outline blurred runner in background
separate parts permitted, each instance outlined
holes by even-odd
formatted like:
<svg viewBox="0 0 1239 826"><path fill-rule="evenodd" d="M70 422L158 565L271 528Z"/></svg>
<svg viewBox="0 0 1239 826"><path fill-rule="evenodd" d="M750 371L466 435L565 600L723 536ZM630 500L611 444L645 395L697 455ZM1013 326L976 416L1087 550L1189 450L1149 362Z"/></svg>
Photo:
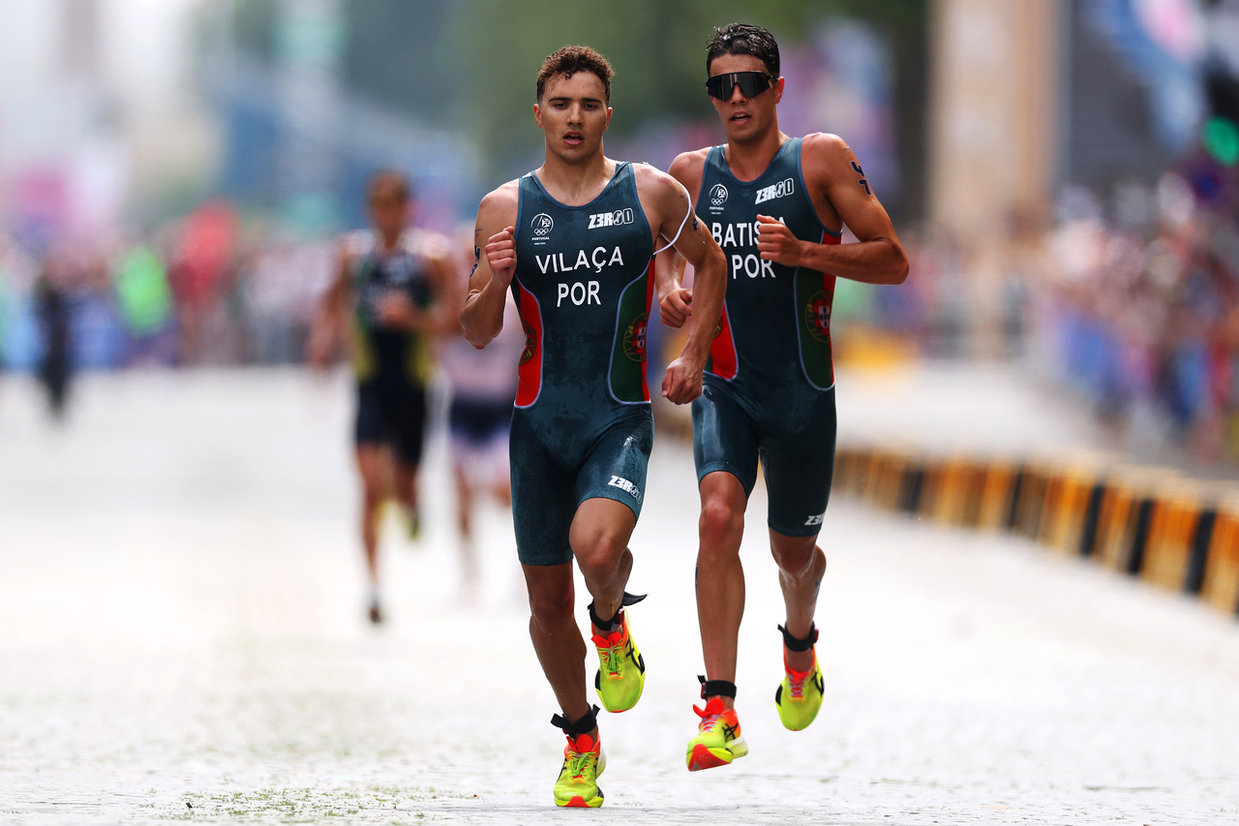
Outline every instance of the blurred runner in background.
<svg viewBox="0 0 1239 826"><path fill-rule="evenodd" d="M63 273L54 259L49 258L35 284L36 311L42 347L42 352L38 375L46 390L50 411L55 421L63 421L72 371L70 324L70 308L62 277Z"/></svg>
<svg viewBox="0 0 1239 826"><path fill-rule="evenodd" d="M441 342L439 362L451 386L452 398L449 415L450 451L456 485L458 527L461 535L462 571L466 594L471 594L478 584L479 572L473 536L473 511L479 495L491 495L505 506L510 505L511 497L508 439L517 386L516 366L525 344L525 337L515 304L509 294L501 333L485 349L477 350L462 336L446 337ZM467 261L470 266L473 260L472 238L467 243Z"/></svg>
<svg viewBox="0 0 1239 826"><path fill-rule="evenodd" d="M348 337L357 378L358 398L355 428L356 458L363 487L361 530L369 578L369 619L375 625L383 621L377 559L379 518L383 501L390 490L405 511L410 536L416 540L420 531L417 474L422 455L427 408L426 389L433 367L433 336L458 328L456 302L450 298L458 273L446 237L408 227L412 206L411 186L402 174L387 169L372 176L368 188L369 208L374 229L351 233L342 241L336 277L320 302L309 339L310 364L325 365L338 345Z"/></svg>
<svg viewBox="0 0 1239 826"><path fill-rule="evenodd" d="M818 635L812 618L827 559L816 544L831 488L837 426L829 323L836 276L873 284L902 284L908 270L907 259L885 210L874 195L854 154L839 136L819 133L793 139L779 130L776 107L784 88L777 42L759 26L733 24L717 31L707 49L707 88L727 136L726 145L680 154L669 170L692 194L696 215L710 228L729 261L727 298L711 349L702 394L693 406L694 450L702 506L696 589L705 668L697 735L688 742L686 761L690 772L725 765L748 752L734 708L738 633L744 608L745 581L740 556L745 511L761 459L767 487L769 536L786 607L783 641L785 673L774 697L782 723L793 731L810 725L822 702L823 683L813 647ZM661 316L665 323L679 328L694 314L692 291L681 287L685 262L674 254L657 261ZM839 245L844 223L859 243Z"/></svg>

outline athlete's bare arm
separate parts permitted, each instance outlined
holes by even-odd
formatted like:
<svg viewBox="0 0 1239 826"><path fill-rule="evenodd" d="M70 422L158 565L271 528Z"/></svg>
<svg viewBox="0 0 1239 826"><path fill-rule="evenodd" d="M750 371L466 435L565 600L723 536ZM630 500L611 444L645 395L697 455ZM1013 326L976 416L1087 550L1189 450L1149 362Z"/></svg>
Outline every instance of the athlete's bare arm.
<svg viewBox="0 0 1239 826"><path fill-rule="evenodd" d="M828 228L840 230L845 223L860 242L855 244L827 245L797 239L788 228L769 215L758 215L758 248L761 258L794 267L803 267L870 284L901 284L908 274L908 261L888 215L872 191L856 156L843 140L834 135L815 133L804 138L802 146L802 168L806 184L819 217Z"/></svg>
<svg viewBox="0 0 1239 826"><path fill-rule="evenodd" d="M656 255L656 279L658 266L657 258L677 254L694 266L695 322L691 326L682 352L667 368L662 387L663 395L675 404L683 404L695 400L702 392L702 374L721 313L726 285L726 260L718 244L693 213L691 200L684 186L669 175L649 166L636 167L638 188L647 215L655 225L660 247L674 241L674 249Z"/></svg>
<svg viewBox="0 0 1239 826"><path fill-rule="evenodd" d="M346 240L337 252L335 269L331 284L320 299L313 315L307 347L307 357L311 367L320 368L327 366L336 347L343 341L347 315L347 308L350 290L353 259Z"/></svg>
<svg viewBox="0 0 1239 826"><path fill-rule="evenodd" d="M502 329L506 294L515 272L516 260L514 234L518 208L518 181L512 181L484 196L480 206L474 233L475 255L475 266L468 283L468 292L460 319L467 340L476 348L481 349L496 337Z"/></svg>
<svg viewBox="0 0 1239 826"><path fill-rule="evenodd" d="M670 251L657 257L655 264L656 285L659 297L661 320L665 325L680 328L692 313L692 290L681 286L686 264L685 258L676 251ZM679 155L670 166L668 173L686 188L694 206L699 192L708 150L704 149Z"/></svg>
<svg viewBox="0 0 1239 826"><path fill-rule="evenodd" d="M429 240L426 254L430 268L434 303L430 313L426 316L423 331L436 335L450 335L459 331L459 315L463 302L460 273L458 259L448 239L441 235L436 234Z"/></svg>

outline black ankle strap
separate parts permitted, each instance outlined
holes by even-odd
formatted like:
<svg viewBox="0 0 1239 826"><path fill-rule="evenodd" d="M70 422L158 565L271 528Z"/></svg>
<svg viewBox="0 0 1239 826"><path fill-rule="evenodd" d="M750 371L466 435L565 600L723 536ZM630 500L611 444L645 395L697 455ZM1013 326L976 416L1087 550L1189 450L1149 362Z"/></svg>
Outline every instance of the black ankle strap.
<svg viewBox="0 0 1239 826"><path fill-rule="evenodd" d="M562 730L567 736L575 736L592 731L597 726L596 717L599 707L595 705L582 717L574 722L569 722L563 715L556 714L551 719L551 723Z"/></svg>
<svg viewBox="0 0 1239 826"><path fill-rule="evenodd" d="M736 695L736 687L733 682L722 680L707 680L704 675L699 675L698 678L702 686L701 695L702 700L712 696L723 696L735 699Z"/></svg>
<svg viewBox="0 0 1239 826"><path fill-rule="evenodd" d="M640 595L631 594L625 591L621 600L621 607L612 618L603 620L595 611L595 601L591 601L588 606L589 617L595 627L613 632L619 629L621 623L619 619L623 607L635 604L644 600L648 595L644 594Z"/></svg>
<svg viewBox="0 0 1239 826"><path fill-rule="evenodd" d="M814 623L811 623L810 633L806 638L800 639L793 637L786 628L781 625L777 626L783 635L784 643L788 650L795 652L802 652L811 649L818 639L819 635Z"/></svg>

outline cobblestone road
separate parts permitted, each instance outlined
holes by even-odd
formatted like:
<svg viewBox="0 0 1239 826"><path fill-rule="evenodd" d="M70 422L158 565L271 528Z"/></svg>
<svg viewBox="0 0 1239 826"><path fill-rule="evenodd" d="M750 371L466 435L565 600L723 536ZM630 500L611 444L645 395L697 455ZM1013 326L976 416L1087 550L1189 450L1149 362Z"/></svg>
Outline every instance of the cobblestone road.
<svg viewBox="0 0 1239 826"><path fill-rule="evenodd" d="M497 508L483 518L484 588L470 601L462 598L441 446L428 457L426 532L419 546L391 535L384 549L391 622L377 631L362 624L361 564L352 531L356 501L345 431L350 404L342 382L317 383L297 372L92 376L82 383L69 426L61 432L42 421L35 388L18 378L0 380L0 822L23 824L208 822L555 823L917 824L1239 823L1239 624L1191 600L1157 591L1011 537L949 531L836 501L827 515L822 544L831 560L818 617L828 698L816 724L801 734L782 730L771 698L779 676L779 590L765 544L762 493L751 503L745 555L750 590L740 652L739 707L752 754L729 768L689 775L683 766L700 666L692 592L696 502L690 452L660 441L652 459L649 498L632 544L637 558L631 589L651 593L631 618L650 671L640 706L601 721L610 762L602 781L608 803L596 812L559 812L550 803L563 738L546 722L556 709L531 651L509 524ZM870 388L839 397L844 434L900 423L881 393ZM1012 406L1007 378L955 376L992 411ZM1030 431L1053 441L1055 421L1024 408Z"/></svg>

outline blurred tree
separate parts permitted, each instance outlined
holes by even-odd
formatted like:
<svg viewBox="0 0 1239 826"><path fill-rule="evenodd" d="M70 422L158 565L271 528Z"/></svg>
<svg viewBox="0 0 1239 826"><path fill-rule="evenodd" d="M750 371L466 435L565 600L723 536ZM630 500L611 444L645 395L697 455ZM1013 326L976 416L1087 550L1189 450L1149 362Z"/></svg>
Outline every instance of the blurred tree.
<svg viewBox="0 0 1239 826"><path fill-rule="evenodd" d="M275 0L238 0L234 8L233 24L235 44L240 50L269 63L273 57L276 14Z"/></svg>
<svg viewBox="0 0 1239 826"><path fill-rule="evenodd" d="M609 58L616 71L613 130L618 135L631 134L650 121L714 119L713 111L704 92L705 51L714 27L738 21L758 23L770 29L781 43L791 43L824 18L841 14L871 23L890 39L895 60L895 105L898 112L897 150L904 173L903 196L886 204L898 219L921 216L924 186L924 109L929 3L904 0L685 0L673 4L658 0L602 0L588 4L562 0L542 0L536 4L506 0L462 0L468 12L456 16L450 37L476 58L469 63L471 108L466 117L489 161L492 177L520 171L520 163L538 155L542 138L532 124L534 77L545 55L567 43L593 46Z"/></svg>
<svg viewBox="0 0 1239 826"><path fill-rule="evenodd" d="M613 135L631 136L652 122L712 120L714 116L704 90L706 45L714 27L741 20L767 26L784 45L796 41L824 18L841 14L871 23L890 39L895 60L895 104L898 114L898 151L904 179L902 197L886 204L898 218L918 217L922 213L924 153L923 130L929 3L916 0L655 0L538 0L349 0L344 4L349 34L344 81L350 90L415 115L428 125L468 128L487 163L481 178L489 182L520 171L541 152L541 135L531 122L535 75L546 55L564 44L590 45L606 55L615 68ZM234 20L238 47L269 61L278 0L238 0Z"/></svg>
<svg viewBox="0 0 1239 826"><path fill-rule="evenodd" d="M440 0L348 0L345 6L350 38L345 60L344 80L347 86L385 104L417 113L435 127L457 121L461 100L452 90L459 89L467 52L443 36L452 8Z"/></svg>

